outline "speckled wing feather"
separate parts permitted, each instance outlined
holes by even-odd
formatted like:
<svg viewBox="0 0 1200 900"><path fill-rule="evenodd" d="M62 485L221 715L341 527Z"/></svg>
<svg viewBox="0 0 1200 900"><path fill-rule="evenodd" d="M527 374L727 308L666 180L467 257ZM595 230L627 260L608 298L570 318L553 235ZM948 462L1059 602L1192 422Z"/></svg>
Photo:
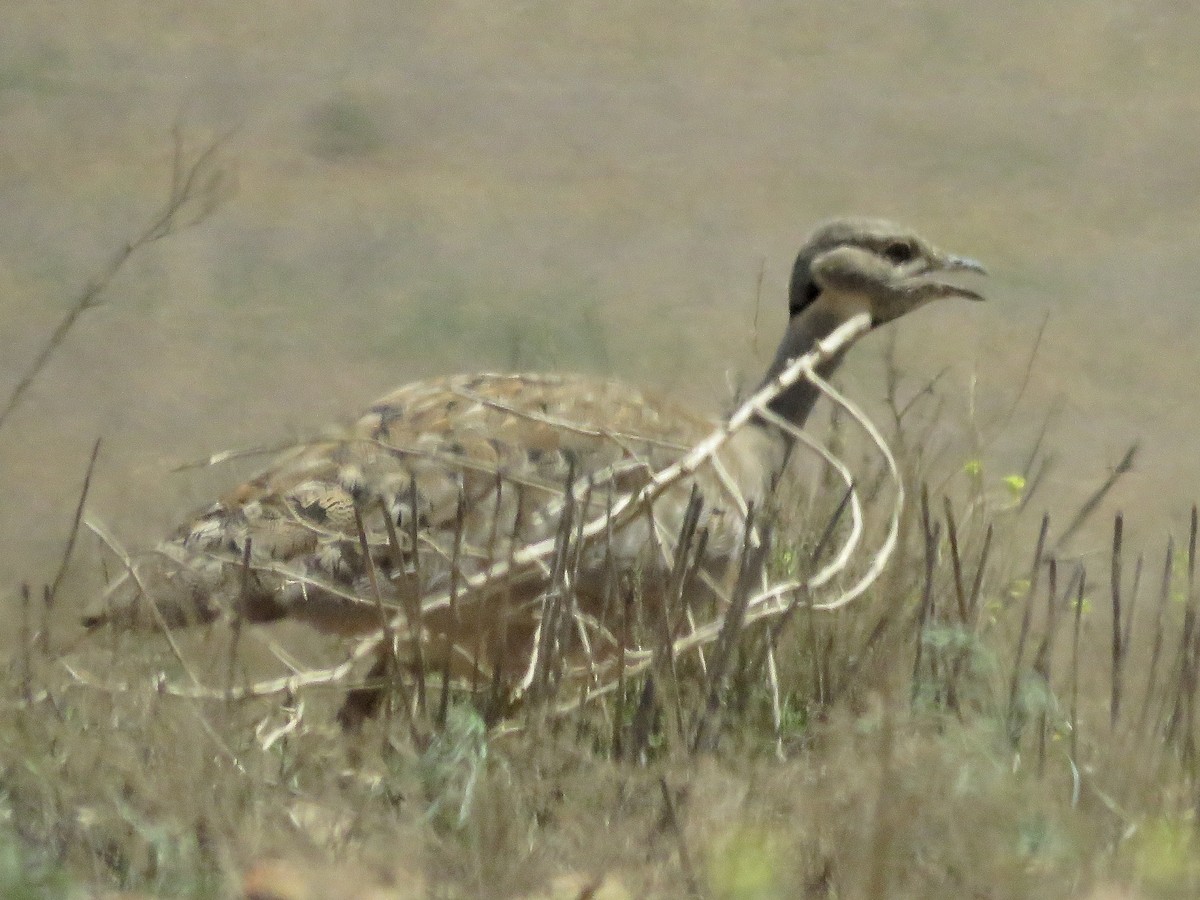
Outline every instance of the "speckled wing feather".
<svg viewBox="0 0 1200 900"><path fill-rule="evenodd" d="M567 483L573 483L573 521L603 515L616 496L637 490L652 475L709 433L715 424L661 398L616 381L577 376L475 375L416 382L385 396L342 436L297 447L189 522L158 550L166 571L148 589L167 622L210 621L237 605L248 621L296 618L332 634L355 635L379 628L381 600L390 614L412 589L424 596L446 590L453 569L466 576L507 557L512 549L554 536L563 524ZM575 588L585 592L615 568L649 573L659 569L684 516L693 485L686 480L656 500L652 516L638 516L579 555L574 574ZM710 555L719 560L736 547L742 526L743 490L758 477L731 448L716 466L703 468L695 479L702 498ZM518 599L537 598L550 574L536 571L521 584ZM494 628L499 600L475 597L481 627ZM132 614L139 606L110 606L87 620L93 625ZM516 641L528 636L528 623L512 631ZM364 538L372 561L368 567L362 551Z"/></svg>

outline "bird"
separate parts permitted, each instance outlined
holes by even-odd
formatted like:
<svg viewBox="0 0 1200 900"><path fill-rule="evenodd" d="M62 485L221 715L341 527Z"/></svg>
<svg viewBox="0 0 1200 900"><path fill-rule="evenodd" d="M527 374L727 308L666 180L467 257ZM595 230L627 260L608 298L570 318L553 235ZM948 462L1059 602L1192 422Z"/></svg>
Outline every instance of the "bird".
<svg viewBox="0 0 1200 900"><path fill-rule="evenodd" d="M150 555L153 561L119 579L81 619L85 628L175 628L233 618L250 625L295 620L328 634L351 637L373 634L408 611L404 656L428 667L454 660L454 671L528 685L530 666L553 589L569 582L572 601L594 627L577 637L590 654L613 653L619 641L609 621L614 579L635 583L640 604L666 589L672 545L689 519L705 533L697 551L710 583L726 579L747 531L751 511L769 505L796 439L779 421L801 428L821 393L807 378L791 384L732 434L709 460L655 498L652 515L624 517L567 562L527 566L512 578L479 581L524 547L571 537L570 531L638 491L721 424L659 394L610 378L575 374L479 373L438 377L406 384L377 400L347 429L286 451L264 470L188 519ZM796 255L788 287L788 322L761 384L768 385L792 362L853 317L866 313L872 330L942 298L984 299L954 278L962 273L987 274L978 260L943 251L908 227L872 217L840 217L817 224ZM359 723L377 710L381 691L364 687L351 692L342 711L343 725ZM421 616L420 598L449 592L461 597ZM844 348L818 364L816 372L826 378L843 361ZM382 653L371 673L387 670Z"/></svg>

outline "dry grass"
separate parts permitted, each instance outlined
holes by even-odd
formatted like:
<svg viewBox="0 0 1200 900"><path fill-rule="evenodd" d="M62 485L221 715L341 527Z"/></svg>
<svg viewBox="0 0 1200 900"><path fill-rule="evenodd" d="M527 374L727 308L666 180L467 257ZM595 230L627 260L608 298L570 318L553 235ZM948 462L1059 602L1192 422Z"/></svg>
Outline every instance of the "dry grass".
<svg viewBox="0 0 1200 900"><path fill-rule="evenodd" d="M64 896L68 881L156 896L225 897L985 897L1194 896L1200 882L1193 849L1197 788L1195 524L1182 549L1157 560L1132 559L1116 522L1111 559L1090 569L1053 553L1057 531L1045 523L1036 549L1019 544L1022 490L961 465L933 504L919 486L933 478L917 436L937 407L893 372L896 395L919 398L905 418L906 470L920 477L896 556L878 584L856 604L827 614L805 611L742 629L720 677L685 660L629 676L621 690L565 715L519 715L520 729L484 727L487 688L456 688L444 719L432 713L404 728L401 710L348 739L333 725L334 693L317 688L263 700L188 700L162 690L182 675L160 642L113 634L110 645L64 650L35 599L28 596L0 728L9 882L29 896ZM803 529L781 518L765 565L776 579L818 564L830 528ZM183 658L216 676L244 665L248 642L215 632L180 636ZM843 505L828 499L804 518L824 522ZM888 497L867 492L868 515L879 519ZM878 463L861 462L859 484L877 484ZM102 679L76 677L82 664Z"/></svg>

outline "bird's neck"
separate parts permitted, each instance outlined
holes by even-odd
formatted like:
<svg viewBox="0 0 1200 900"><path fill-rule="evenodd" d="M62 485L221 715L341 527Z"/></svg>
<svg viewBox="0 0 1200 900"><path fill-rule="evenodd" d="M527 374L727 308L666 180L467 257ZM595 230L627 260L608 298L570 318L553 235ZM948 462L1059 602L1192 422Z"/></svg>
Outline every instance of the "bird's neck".
<svg viewBox="0 0 1200 900"><path fill-rule="evenodd" d="M794 438L761 416L757 416L733 434L723 455L723 461L747 496L761 500L770 495L789 459ZM790 320L783 340L759 388L768 384L794 360L812 349L862 308L850 298L833 298L824 294ZM771 411L798 428L802 427L821 393L807 380L802 378L775 397L768 405ZM844 349L815 367L819 375L826 378L841 364Z"/></svg>
<svg viewBox="0 0 1200 900"><path fill-rule="evenodd" d="M858 311L852 303L837 303L836 299L823 294L804 310L790 319L783 339L760 385L760 389L779 375L791 362L813 349L819 341L829 335ZM798 427L802 427L821 393L808 379L802 378L776 396L767 406L772 412ZM845 353L845 347L816 367L816 372L824 378L828 376L840 365ZM757 420L760 425L767 425L763 420Z"/></svg>
<svg viewBox="0 0 1200 900"><path fill-rule="evenodd" d="M789 459L794 439L775 423L757 415L732 434L720 454L722 463L745 497L760 503L770 496ZM785 335L759 387L764 387L773 380L793 361L816 347L817 343L868 307L857 298L848 296L833 297L826 292L789 321ZM798 428L802 428L821 392L807 380L802 378L777 395L768 405L771 412ZM844 348L816 366L817 374L827 378L840 364L845 352Z"/></svg>

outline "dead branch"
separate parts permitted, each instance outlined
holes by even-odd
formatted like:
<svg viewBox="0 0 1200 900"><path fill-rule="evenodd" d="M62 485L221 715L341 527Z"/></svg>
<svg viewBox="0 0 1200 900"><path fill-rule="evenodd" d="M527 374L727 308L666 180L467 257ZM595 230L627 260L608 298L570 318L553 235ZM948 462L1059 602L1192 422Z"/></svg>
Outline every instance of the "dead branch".
<svg viewBox="0 0 1200 900"><path fill-rule="evenodd" d="M228 170L219 163L219 151L232 137L237 129L232 129L217 136L193 157L189 158L180 125L176 125L172 130L173 145L172 176L168 199L138 235L115 251L104 266L86 284L36 355L0 410L0 429L16 408L23 396L53 356L83 313L103 304L102 295L118 273L136 253L160 240L182 232L204 221L230 196L234 183Z"/></svg>

